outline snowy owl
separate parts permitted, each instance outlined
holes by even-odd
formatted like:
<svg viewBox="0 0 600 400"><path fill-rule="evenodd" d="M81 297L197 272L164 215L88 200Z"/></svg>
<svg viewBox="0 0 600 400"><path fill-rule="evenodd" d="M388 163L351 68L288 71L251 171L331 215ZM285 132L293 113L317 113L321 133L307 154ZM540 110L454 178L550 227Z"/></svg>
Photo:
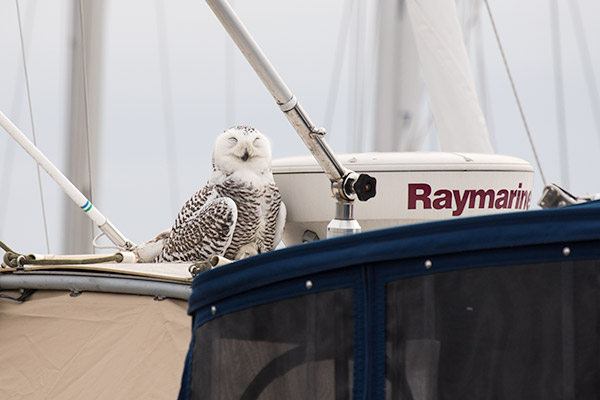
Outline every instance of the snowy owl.
<svg viewBox="0 0 600 400"><path fill-rule="evenodd" d="M220 255L230 259L239 259L274 249L281 240L286 216L286 210L271 172L271 148L268 139L256 129L248 126L236 126L227 130L217 137L212 159L213 169L207 184L186 202L179 213L167 237L163 241L162 250L156 258L155 262L190 261L204 261L215 255Z"/></svg>

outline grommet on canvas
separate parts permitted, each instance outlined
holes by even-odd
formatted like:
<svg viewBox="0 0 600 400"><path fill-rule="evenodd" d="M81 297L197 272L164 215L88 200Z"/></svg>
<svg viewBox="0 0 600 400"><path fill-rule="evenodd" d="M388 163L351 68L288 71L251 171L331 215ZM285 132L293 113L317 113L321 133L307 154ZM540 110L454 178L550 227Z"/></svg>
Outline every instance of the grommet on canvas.
<svg viewBox="0 0 600 400"><path fill-rule="evenodd" d="M313 282L311 280L307 280L305 284L306 289L308 290L312 289L313 285Z"/></svg>
<svg viewBox="0 0 600 400"><path fill-rule="evenodd" d="M426 269L430 269L432 266L432 261L428 259L429 260L426 260L424 264Z"/></svg>
<svg viewBox="0 0 600 400"><path fill-rule="evenodd" d="M212 305L214 306L211 306L211 314L214 315L215 315L217 311L216 306Z"/></svg>
<svg viewBox="0 0 600 400"><path fill-rule="evenodd" d="M563 255L565 256L569 256L571 252L570 248L566 246L565 246L562 251Z"/></svg>

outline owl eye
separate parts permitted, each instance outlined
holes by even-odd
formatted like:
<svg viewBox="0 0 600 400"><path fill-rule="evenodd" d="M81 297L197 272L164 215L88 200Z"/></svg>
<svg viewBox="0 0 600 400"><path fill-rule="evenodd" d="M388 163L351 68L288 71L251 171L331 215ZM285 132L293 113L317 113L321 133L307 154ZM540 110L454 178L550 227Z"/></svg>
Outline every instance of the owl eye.
<svg viewBox="0 0 600 400"><path fill-rule="evenodd" d="M233 145L237 144L238 140L234 137L230 137L229 139L228 137L228 141Z"/></svg>
<svg viewBox="0 0 600 400"><path fill-rule="evenodd" d="M254 139L253 142L253 146L259 146L260 144L260 137L258 137Z"/></svg>

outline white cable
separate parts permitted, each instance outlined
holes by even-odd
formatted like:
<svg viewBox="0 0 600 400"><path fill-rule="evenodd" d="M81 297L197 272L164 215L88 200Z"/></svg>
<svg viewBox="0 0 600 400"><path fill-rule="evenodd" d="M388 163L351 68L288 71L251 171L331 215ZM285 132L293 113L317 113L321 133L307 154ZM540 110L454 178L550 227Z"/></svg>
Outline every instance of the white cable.
<svg viewBox="0 0 600 400"><path fill-rule="evenodd" d="M97 236L95 236L92 242L94 248L99 249L110 249L123 250L124 248L116 246L102 246L97 244L97 240L101 238L102 236L106 236L104 232L100 232Z"/></svg>

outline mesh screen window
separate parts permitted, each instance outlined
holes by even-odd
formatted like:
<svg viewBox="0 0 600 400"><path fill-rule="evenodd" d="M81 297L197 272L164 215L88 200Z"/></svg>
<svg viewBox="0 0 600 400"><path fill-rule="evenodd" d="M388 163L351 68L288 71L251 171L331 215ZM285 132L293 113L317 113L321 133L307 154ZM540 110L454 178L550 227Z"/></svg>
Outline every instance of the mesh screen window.
<svg viewBox="0 0 600 400"><path fill-rule="evenodd" d="M475 399L600 399L600 353L599 349L600 309L600 264L590 261L572 262L463 270L394 281L387 284L386 365L386 398L396 400Z"/></svg>
<svg viewBox="0 0 600 400"><path fill-rule="evenodd" d="M216 400L241 399L279 400L284 399L351 399L353 383L354 310L352 288L342 289L305 295L256 306L222 316L196 328L192 371L191 398Z"/></svg>

